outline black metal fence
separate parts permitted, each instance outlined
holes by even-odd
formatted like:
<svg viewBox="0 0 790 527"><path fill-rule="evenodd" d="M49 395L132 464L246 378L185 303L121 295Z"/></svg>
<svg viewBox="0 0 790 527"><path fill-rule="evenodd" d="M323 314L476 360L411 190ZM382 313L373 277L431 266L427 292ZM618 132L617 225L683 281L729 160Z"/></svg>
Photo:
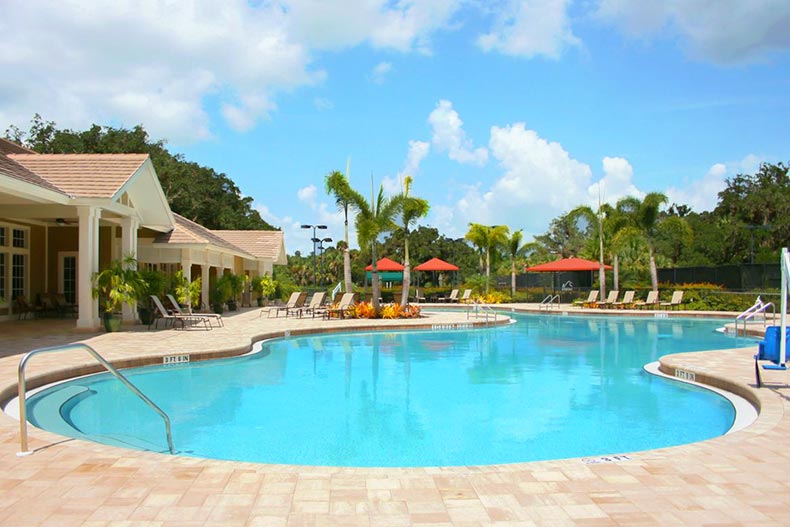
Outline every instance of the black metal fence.
<svg viewBox="0 0 790 527"><path fill-rule="evenodd" d="M704 266L658 269L658 282L673 284L696 283L710 283L720 285L731 291L749 291L771 289L779 289L781 285L781 272L779 264L743 264L739 265Z"/></svg>

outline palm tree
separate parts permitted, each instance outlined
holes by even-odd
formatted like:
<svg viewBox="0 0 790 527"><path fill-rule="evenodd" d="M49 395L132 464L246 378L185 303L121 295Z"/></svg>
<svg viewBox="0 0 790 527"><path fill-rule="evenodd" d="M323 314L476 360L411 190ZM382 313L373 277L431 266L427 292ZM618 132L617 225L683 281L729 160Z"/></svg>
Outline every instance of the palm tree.
<svg viewBox="0 0 790 527"><path fill-rule="evenodd" d="M372 177L371 180L371 201L369 202L360 194L349 187L351 204L358 211L355 222L360 247L370 246L372 262L372 303L375 310L380 308L380 287L377 266L377 248L378 238L382 233L390 231L398 227L394 224L394 219L401 207L401 200L388 198L384 196L383 186L380 186L378 195L374 200Z"/></svg>
<svg viewBox="0 0 790 527"><path fill-rule="evenodd" d="M523 236L523 231L520 229L513 232L507 242L508 253L511 259L511 297L515 297L516 287L516 259L523 254L527 246L521 244Z"/></svg>
<svg viewBox="0 0 790 527"><path fill-rule="evenodd" d="M334 195L338 209L344 212L345 238L344 239L345 243L343 251L343 272L345 288L345 292L351 292L353 287L352 281L350 256L349 247L349 224L348 220L349 212L349 208L352 204L353 198L352 194L353 192L345 175L338 171L333 171L325 177L325 186L327 194Z"/></svg>
<svg viewBox="0 0 790 527"><path fill-rule="evenodd" d="M418 218L426 216L430 207L427 200L410 196L409 192L412 181L411 176L406 176L403 185L403 193L395 198L400 202L401 220L402 222L400 227L403 231L404 235L404 257L403 286L402 295L400 303L404 307L408 302L410 279L410 270L409 239L410 227Z"/></svg>
<svg viewBox="0 0 790 527"><path fill-rule="evenodd" d="M486 288L485 293L489 294L490 270L490 259L491 249L506 245L510 228L502 225L490 226L486 226L474 223L470 223L470 228L465 237L482 252L485 252L486 258Z"/></svg>
<svg viewBox="0 0 790 527"><path fill-rule="evenodd" d="M640 233L644 239L648 248L649 264L652 290L658 291L658 284L657 271L655 259L655 231L659 217L659 208L668 201L667 196L661 193L655 192L651 192L644 197L641 201L636 197L624 198L618 202L618 206L622 208L623 212L629 215L630 223L630 228Z"/></svg>

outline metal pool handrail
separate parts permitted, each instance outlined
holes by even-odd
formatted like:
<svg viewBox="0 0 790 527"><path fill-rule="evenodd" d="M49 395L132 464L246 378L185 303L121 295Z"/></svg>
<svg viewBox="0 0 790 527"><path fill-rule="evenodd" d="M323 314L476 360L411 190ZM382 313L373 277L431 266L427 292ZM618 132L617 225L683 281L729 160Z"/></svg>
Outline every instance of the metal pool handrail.
<svg viewBox="0 0 790 527"><path fill-rule="evenodd" d="M32 453L28 448L28 442L26 408L26 390L25 367L27 363L34 355L58 351L66 351L78 349L84 349L110 373L157 413L161 416L165 424L168 447L171 454L176 454L172 440L170 420L166 413L145 395L114 367L89 345L82 343L76 343L60 346L54 346L35 349L25 354L20 361L18 369L18 389L20 434L21 452L17 455L28 455Z"/></svg>

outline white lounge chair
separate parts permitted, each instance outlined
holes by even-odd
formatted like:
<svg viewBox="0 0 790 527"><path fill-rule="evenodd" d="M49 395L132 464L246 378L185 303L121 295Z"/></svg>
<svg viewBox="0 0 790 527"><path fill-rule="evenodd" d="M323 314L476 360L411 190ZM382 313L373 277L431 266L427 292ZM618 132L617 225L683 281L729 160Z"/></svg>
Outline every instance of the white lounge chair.
<svg viewBox="0 0 790 527"><path fill-rule="evenodd" d="M472 301L471 297L472 291L471 289L465 289L463 295L458 299L459 303L468 303Z"/></svg>
<svg viewBox="0 0 790 527"><path fill-rule="evenodd" d="M177 321L181 328L193 327L200 324L207 330L212 329L207 317L198 315L182 315L174 314L165 309L159 298L155 295L150 295L150 298L154 305L158 314L155 314L152 321L155 327L158 327L158 323L160 319L165 321L166 325L169 321L174 328ZM151 324L147 327L150 329Z"/></svg>
<svg viewBox="0 0 790 527"><path fill-rule="evenodd" d="M324 301L326 296L326 292L317 292L313 294L308 305L304 309L303 307L302 313L311 313L313 318L315 317L316 313L325 309Z"/></svg>
<svg viewBox="0 0 790 527"><path fill-rule="evenodd" d="M574 301L572 305L579 307L592 307L598 301L599 290L591 290L586 300L581 299Z"/></svg>
<svg viewBox="0 0 790 527"><path fill-rule="evenodd" d="M338 318L344 318L345 314L348 309L354 302L355 293L344 293L337 307L335 308L329 308L325 310L323 314L324 318L331 319L333 314L337 314Z"/></svg>
<svg viewBox="0 0 790 527"><path fill-rule="evenodd" d="M670 301L668 302L661 302L659 307L666 308L671 308L669 309L679 308L682 302L684 291L674 291Z"/></svg>

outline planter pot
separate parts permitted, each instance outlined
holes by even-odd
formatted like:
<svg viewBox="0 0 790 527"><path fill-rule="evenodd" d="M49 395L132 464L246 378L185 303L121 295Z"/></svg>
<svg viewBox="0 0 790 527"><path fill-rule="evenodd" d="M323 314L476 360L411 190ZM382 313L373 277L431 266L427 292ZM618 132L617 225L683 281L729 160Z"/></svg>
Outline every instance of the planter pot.
<svg viewBox="0 0 790 527"><path fill-rule="evenodd" d="M231 311L237 311L237 302L233 300L227 302L228 310Z"/></svg>
<svg viewBox="0 0 790 527"><path fill-rule="evenodd" d="M103 313L103 321L106 332L117 332L121 330L122 322L122 316L117 314L109 313Z"/></svg>
<svg viewBox="0 0 790 527"><path fill-rule="evenodd" d="M139 318L142 324L149 325L153 322L154 314L153 310L148 308L142 307L138 309Z"/></svg>
<svg viewBox="0 0 790 527"><path fill-rule="evenodd" d="M266 300L262 297L258 297L257 300L257 306L260 307L264 307L266 304Z"/></svg>
<svg viewBox="0 0 790 527"><path fill-rule="evenodd" d="M224 308L223 304L213 304L212 307L213 312L217 314L223 314L224 310Z"/></svg>

